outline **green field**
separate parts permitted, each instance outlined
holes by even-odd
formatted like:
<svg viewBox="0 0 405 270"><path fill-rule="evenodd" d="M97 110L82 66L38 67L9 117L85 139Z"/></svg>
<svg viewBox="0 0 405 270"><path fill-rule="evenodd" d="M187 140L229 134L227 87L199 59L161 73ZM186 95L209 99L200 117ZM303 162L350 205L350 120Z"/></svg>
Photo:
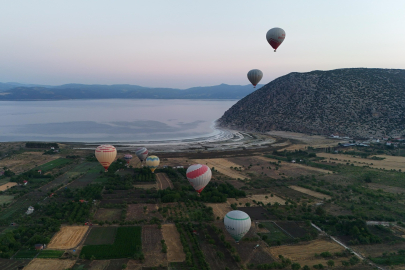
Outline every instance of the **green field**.
<svg viewBox="0 0 405 270"><path fill-rule="evenodd" d="M11 202L13 200L14 196L10 195L0 195L0 205L2 205L2 204Z"/></svg>
<svg viewBox="0 0 405 270"><path fill-rule="evenodd" d="M54 160L44 164L35 168L35 170L42 170L43 172L43 173L51 170L58 167L61 167L68 164L72 162L72 161L73 160L64 158L61 158Z"/></svg>
<svg viewBox="0 0 405 270"><path fill-rule="evenodd" d="M88 245L83 247L82 251L80 256L84 256L87 260L93 257L96 259L109 259L128 258L133 256L142 252L142 247L141 236L142 228L138 226L132 227L118 227L117 232L116 239L112 245Z"/></svg>
<svg viewBox="0 0 405 270"><path fill-rule="evenodd" d="M271 222L261 222L261 224L263 224L265 228L269 230L269 233L260 233L261 237L265 235L267 236L266 242L270 245L278 245L286 243L290 243L292 240L292 238L286 234L279 228Z"/></svg>
<svg viewBox="0 0 405 270"><path fill-rule="evenodd" d="M9 207L5 209L0 212L0 225L9 225L9 223L14 221L14 219L15 219L22 215L27 211L28 207L35 204L35 202L27 199L25 200L17 201L17 202L13 204Z"/></svg>
<svg viewBox="0 0 405 270"><path fill-rule="evenodd" d="M58 250L42 250L37 257L38 258L59 258L63 255L64 251Z"/></svg>
<svg viewBox="0 0 405 270"><path fill-rule="evenodd" d="M85 241L84 245L110 245L114 243L115 238L117 231L117 227L92 227L90 232L88 236Z"/></svg>
<svg viewBox="0 0 405 270"><path fill-rule="evenodd" d="M21 250L19 251L18 251L16 255L15 254L14 258L19 259L28 259L33 258L37 255L39 251L35 250Z"/></svg>

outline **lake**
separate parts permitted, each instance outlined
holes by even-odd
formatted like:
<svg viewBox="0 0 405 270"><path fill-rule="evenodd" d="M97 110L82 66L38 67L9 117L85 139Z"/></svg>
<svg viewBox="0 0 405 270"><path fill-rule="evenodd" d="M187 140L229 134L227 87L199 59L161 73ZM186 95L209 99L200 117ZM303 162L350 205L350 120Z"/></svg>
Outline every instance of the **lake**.
<svg viewBox="0 0 405 270"><path fill-rule="evenodd" d="M104 99L102 100L71 100L49 101L0 101L0 142L17 141L47 141L70 142L123 142L154 141L188 139L213 136L221 132L215 128L214 123L224 112L237 102L237 100L173 100L151 99Z"/></svg>

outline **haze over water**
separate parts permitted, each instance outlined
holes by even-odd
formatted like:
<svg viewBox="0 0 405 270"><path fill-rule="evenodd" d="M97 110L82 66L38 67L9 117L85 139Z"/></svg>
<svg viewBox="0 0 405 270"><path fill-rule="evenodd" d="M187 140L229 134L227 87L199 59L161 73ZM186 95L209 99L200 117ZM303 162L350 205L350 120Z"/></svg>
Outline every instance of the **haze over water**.
<svg viewBox="0 0 405 270"><path fill-rule="evenodd" d="M237 100L173 100L145 99L137 100L106 99L102 100L74 100L52 101L12 101L0 102L0 141L50 141L73 142L133 142L154 140L154 141L192 138L209 136L216 133L213 122L222 116L224 112L237 102Z"/></svg>

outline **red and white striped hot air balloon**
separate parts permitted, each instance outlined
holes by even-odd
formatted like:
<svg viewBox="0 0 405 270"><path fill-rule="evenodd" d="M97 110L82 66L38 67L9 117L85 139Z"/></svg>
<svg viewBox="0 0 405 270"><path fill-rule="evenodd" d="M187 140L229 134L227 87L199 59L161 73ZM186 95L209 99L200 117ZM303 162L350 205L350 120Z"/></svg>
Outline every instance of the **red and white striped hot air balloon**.
<svg viewBox="0 0 405 270"><path fill-rule="evenodd" d="M196 191L200 194L201 192L209 182L211 180L212 174L212 173L209 167L205 165L199 164L195 164L190 166L187 170L186 175L190 183Z"/></svg>
<svg viewBox="0 0 405 270"><path fill-rule="evenodd" d="M114 160L115 160L117 153L117 151L115 147L111 145L101 145L97 147L95 151L95 155L97 159L100 163L105 169L106 173L107 172L109 167Z"/></svg>
<svg viewBox="0 0 405 270"><path fill-rule="evenodd" d="M279 28L276 27L269 30L266 35L266 38L268 42L274 50L275 53L276 51L276 50L281 44L284 40L286 36L285 32L283 29Z"/></svg>

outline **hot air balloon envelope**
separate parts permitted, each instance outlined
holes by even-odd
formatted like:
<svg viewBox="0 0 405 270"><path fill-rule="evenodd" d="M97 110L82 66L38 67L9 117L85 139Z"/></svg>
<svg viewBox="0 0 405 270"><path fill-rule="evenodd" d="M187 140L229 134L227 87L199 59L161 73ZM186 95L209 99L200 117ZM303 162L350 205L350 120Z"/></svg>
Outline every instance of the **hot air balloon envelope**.
<svg viewBox="0 0 405 270"><path fill-rule="evenodd" d="M229 233L235 240L238 243L249 230L251 226L251 220L248 214L242 211L238 210L234 210L227 213L224 218L224 224L226 229Z"/></svg>
<svg viewBox="0 0 405 270"><path fill-rule="evenodd" d="M148 155L148 151L145 147L141 147L141 148L136 149L135 153L142 163L145 159L146 159Z"/></svg>
<svg viewBox="0 0 405 270"><path fill-rule="evenodd" d="M286 35L284 30L280 28L273 28L269 30L266 35L266 38L269 44L273 47L274 51L279 47L284 40Z"/></svg>
<svg viewBox="0 0 405 270"><path fill-rule="evenodd" d="M146 158L146 166L149 167L152 172L153 174L155 170L158 166L159 166L160 162L159 158L156 156L150 156Z"/></svg>
<svg viewBox="0 0 405 270"><path fill-rule="evenodd" d="M101 145L97 147L95 151L95 155L97 159L100 163L105 169L105 171L107 171L112 162L115 160L117 153L116 149L114 146L110 145Z"/></svg>
<svg viewBox="0 0 405 270"><path fill-rule="evenodd" d="M257 69L252 69L254 70L250 70L247 74L248 80L253 84L251 85L255 86L259 83L263 76L263 72Z"/></svg>
<svg viewBox="0 0 405 270"><path fill-rule="evenodd" d="M205 165L199 164L195 164L188 167L186 174L188 180L195 190L199 193L201 193L201 192L209 182L211 180L212 174L212 173L209 167Z"/></svg>

